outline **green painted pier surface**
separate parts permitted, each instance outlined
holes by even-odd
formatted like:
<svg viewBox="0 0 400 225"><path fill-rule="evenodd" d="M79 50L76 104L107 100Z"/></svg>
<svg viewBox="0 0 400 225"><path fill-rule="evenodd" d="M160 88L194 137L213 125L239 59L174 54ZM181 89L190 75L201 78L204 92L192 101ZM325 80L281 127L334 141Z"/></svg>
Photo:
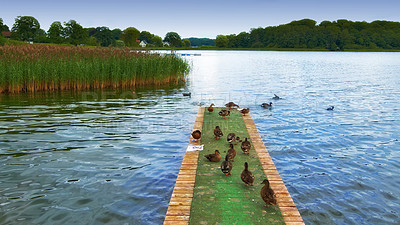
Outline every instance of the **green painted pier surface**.
<svg viewBox="0 0 400 225"><path fill-rule="evenodd" d="M245 155L240 148L241 142L234 146L237 153L233 163L233 168L229 177L223 174L220 168L222 162L229 148L229 144L226 139L228 133L234 133L243 140L246 136L251 143L249 134L241 114L236 110L231 110L231 115L224 119L217 114L222 108L215 108L213 114L205 110L201 142L204 146L204 150L199 152L198 162L192 202L190 210L190 215L189 224L197 225L198 224L285 224L281 211L278 205L266 206L260 195L260 191L263 186L261 182L267 178L253 145L249 155ZM240 175L244 168L245 161L249 163L249 169L255 176L254 186L246 186L241 179ZM203 155L214 153L217 148L221 152L222 158L220 162L209 162ZM224 135L221 139L217 140L214 138L213 129L219 125Z"/></svg>

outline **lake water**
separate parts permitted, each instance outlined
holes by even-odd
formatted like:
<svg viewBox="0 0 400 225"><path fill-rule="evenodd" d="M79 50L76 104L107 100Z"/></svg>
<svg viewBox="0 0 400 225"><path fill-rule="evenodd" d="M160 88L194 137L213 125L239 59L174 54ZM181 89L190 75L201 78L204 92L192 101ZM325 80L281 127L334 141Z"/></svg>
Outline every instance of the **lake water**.
<svg viewBox="0 0 400 225"><path fill-rule="evenodd" d="M400 224L400 142L400 53L299 52L225 51L196 51L202 56L183 56L193 64L186 87L151 89L116 91L102 91L53 93L30 95L0 96L0 224L162 224L199 105L214 103L219 107L229 101L237 102L241 107L249 107L263 140L303 218L307 224ZM262 102L273 102L272 110L260 108ZM192 92L192 98L181 96L184 91ZM273 94L279 95L282 100L272 100ZM332 112L325 109L331 105L336 106Z"/></svg>

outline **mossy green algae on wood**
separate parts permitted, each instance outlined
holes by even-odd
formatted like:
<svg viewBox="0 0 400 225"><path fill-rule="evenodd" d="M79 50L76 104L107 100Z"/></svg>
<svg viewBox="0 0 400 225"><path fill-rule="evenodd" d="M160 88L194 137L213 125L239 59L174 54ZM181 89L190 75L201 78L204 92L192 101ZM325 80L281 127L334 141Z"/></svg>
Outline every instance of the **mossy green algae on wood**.
<svg viewBox="0 0 400 225"><path fill-rule="evenodd" d="M224 158L229 148L229 144L226 140L227 133L234 133L242 139L250 138L241 115L237 110L231 110L231 115L224 119L217 114L221 108L215 108L213 113L205 112L202 133L201 143L204 144L204 150L200 152L197 171L190 217L190 224L285 224L279 208L277 205L266 207L260 196L260 191L263 185L260 184L266 177L256 153L253 147L250 151L250 155L245 155L240 148L240 141L235 147L237 154L233 163L233 168L230 176L225 176L220 169L221 162L210 162L203 156L212 153L218 148L223 158ZM245 186L240 177L240 175L244 168L244 162L249 162L249 169L255 176L254 186ZM215 126L219 126L225 135L219 140L215 140L213 133Z"/></svg>

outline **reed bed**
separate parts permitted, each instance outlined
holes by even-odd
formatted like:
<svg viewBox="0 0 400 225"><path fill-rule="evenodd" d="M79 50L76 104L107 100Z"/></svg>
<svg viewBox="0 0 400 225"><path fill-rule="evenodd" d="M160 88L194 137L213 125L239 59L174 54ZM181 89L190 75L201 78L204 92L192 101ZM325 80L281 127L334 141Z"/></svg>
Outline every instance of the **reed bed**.
<svg viewBox="0 0 400 225"><path fill-rule="evenodd" d="M184 79L185 74L189 71L189 64L181 58L174 56L166 56L142 52L133 51L127 48L99 48L77 47L50 45L28 45L16 46L6 45L0 47L0 93L35 92L40 91L73 90L107 88L123 88L148 85L160 85L179 81Z"/></svg>

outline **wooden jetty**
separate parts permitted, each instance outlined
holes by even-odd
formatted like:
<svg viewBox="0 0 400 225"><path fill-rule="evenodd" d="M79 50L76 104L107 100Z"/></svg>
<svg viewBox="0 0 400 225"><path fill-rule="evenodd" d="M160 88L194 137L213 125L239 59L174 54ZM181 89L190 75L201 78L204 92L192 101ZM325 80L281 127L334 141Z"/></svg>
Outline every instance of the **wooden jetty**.
<svg viewBox="0 0 400 225"><path fill-rule="evenodd" d="M305 224L281 178L258 132L254 122L249 114L242 117L236 109L231 113L242 121L235 121L235 125L240 122L244 123L243 128L245 131L238 134L249 137L252 144L252 158L257 160L258 166L253 163L250 168L257 169L257 171L252 171L256 177L255 186L250 188L246 187L237 181L238 173L225 177L219 169L220 163L206 163L200 151L187 151L183 159L182 163L170 201L164 222L165 225L172 224L195 224L200 222L206 224L209 222L213 224L217 223L232 224L230 223L242 224L246 223L263 224L270 223L296 225ZM204 107L200 107L196 119L193 130L197 129L203 131L201 142L206 147L207 143L214 142L208 132L213 129L214 122L222 123L226 131L232 125L228 122L224 122L230 120L234 121L233 117L226 120L222 119L218 120L206 113ZM272 188L276 194L278 206L265 207L259 195L260 185L259 179L266 177L269 181ZM243 160L251 162L251 157L247 158L241 153L240 147L236 147L238 155L235 159L234 166L238 170L243 170L239 156ZM208 208L214 211L213 207L224 207L224 215L201 214L207 211L202 208ZM220 176L214 180L204 182L204 178L213 177L203 171L213 170L212 172ZM190 138L189 145L201 145ZM235 202L241 207L230 206L230 204ZM237 190L244 190L243 194L237 195ZM220 140L220 145L227 141L225 140ZM214 115L218 113L218 109L215 109ZM228 134L224 132L224 138ZM209 148L214 147L208 144ZM234 191L231 191L233 185ZM226 155L221 152L222 156ZM268 218L272 215L273 218Z"/></svg>

